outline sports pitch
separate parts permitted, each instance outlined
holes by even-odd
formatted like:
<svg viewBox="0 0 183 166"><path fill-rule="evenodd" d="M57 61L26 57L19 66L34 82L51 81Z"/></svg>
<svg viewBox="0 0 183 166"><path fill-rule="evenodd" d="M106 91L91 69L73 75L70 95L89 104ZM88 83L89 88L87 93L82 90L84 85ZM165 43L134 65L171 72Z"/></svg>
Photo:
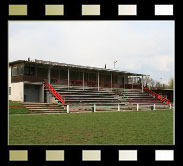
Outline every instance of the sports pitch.
<svg viewBox="0 0 183 166"><path fill-rule="evenodd" d="M157 144L155 145L164 144L173 144L173 110L154 110L156 111L122 112L101 112L91 113L59 114L45 115L47 114L37 115L9 115L9 145L37 145L39 144L44 145L75 144L98 144L102 145L109 144L119 144L123 145L132 144Z"/></svg>

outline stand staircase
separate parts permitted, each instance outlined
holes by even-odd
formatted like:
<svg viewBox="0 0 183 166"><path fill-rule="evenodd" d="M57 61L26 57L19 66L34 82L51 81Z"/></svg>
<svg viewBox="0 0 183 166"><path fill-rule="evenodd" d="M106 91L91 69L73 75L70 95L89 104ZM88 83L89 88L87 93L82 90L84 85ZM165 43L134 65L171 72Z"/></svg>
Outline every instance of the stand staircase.
<svg viewBox="0 0 183 166"><path fill-rule="evenodd" d="M66 109L64 108L65 107L57 104L47 103L37 103L29 102L25 102L23 103L24 107L25 107L30 110L30 111L32 114L45 113L66 113Z"/></svg>

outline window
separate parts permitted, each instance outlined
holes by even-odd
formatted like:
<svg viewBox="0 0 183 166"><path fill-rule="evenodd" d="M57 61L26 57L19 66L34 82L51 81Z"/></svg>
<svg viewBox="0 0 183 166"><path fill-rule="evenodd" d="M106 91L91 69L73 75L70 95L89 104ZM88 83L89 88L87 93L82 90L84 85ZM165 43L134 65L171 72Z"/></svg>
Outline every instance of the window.
<svg viewBox="0 0 183 166"><path fill-rule="evenodd" d="M11 94L11 87L9 87L9 92L8 90L10 96Z"/></svg>
<svg viewBox="0 0 183 166"><path fill-rule="evenodd" d="M19 75L23 74L23 71L24 67L22 66L17 66L17 75Z"/></svg>
<svg viewBox="0 0 183 166"><path fill-rule="evenodd" d="M17 67L13 67L12 70L12 76L17 76Z"/></svg>
<svg viewBox="0 0 183 166"><path fill-rule="evenodd" d="M35 71L35 68L33 67L25 67L24 72L25 75L34 75Z"/></svg>

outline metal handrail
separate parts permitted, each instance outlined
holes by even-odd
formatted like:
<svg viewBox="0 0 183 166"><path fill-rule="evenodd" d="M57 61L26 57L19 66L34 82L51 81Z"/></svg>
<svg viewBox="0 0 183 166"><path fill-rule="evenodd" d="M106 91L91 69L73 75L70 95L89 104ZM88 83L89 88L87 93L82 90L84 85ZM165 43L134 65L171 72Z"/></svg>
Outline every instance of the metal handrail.
<svg viewBox="0 0 183 166"><path fill-rule="evenodd" d="M65 105L65 98L52 87L49 83L44 80L43 81L44 85L46 89L48 89L51 93L53 95L63 104Z"/></svg>
<svg viewBox="0 0 183 166"><path fill-rule="evenodd" d="M158 99L164 103L166 103L168 106L170 104L170 100L168 100L168 99L164 97L149 89L145 87L144 88L145 92L153 96Z"/></svg>

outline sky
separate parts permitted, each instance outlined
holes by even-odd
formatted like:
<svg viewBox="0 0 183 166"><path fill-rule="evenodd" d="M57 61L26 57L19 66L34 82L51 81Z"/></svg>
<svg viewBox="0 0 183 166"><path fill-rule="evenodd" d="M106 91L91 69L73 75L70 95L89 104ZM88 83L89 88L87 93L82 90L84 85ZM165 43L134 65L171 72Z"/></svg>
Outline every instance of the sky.
<svg viewBox="0 0 183 166"><path fill-rule="evenodd" d="M9 21L9 61L22 60L27 60L29 56L31 60L37 59L41 60L80 65L104 68L105 63L108 69L114 69L114 61L118 61L115 65L115 69L125 71L150 75L151 78L162 83L168 83L171 77L174 77L174 25L174 21Z"/></svg>

